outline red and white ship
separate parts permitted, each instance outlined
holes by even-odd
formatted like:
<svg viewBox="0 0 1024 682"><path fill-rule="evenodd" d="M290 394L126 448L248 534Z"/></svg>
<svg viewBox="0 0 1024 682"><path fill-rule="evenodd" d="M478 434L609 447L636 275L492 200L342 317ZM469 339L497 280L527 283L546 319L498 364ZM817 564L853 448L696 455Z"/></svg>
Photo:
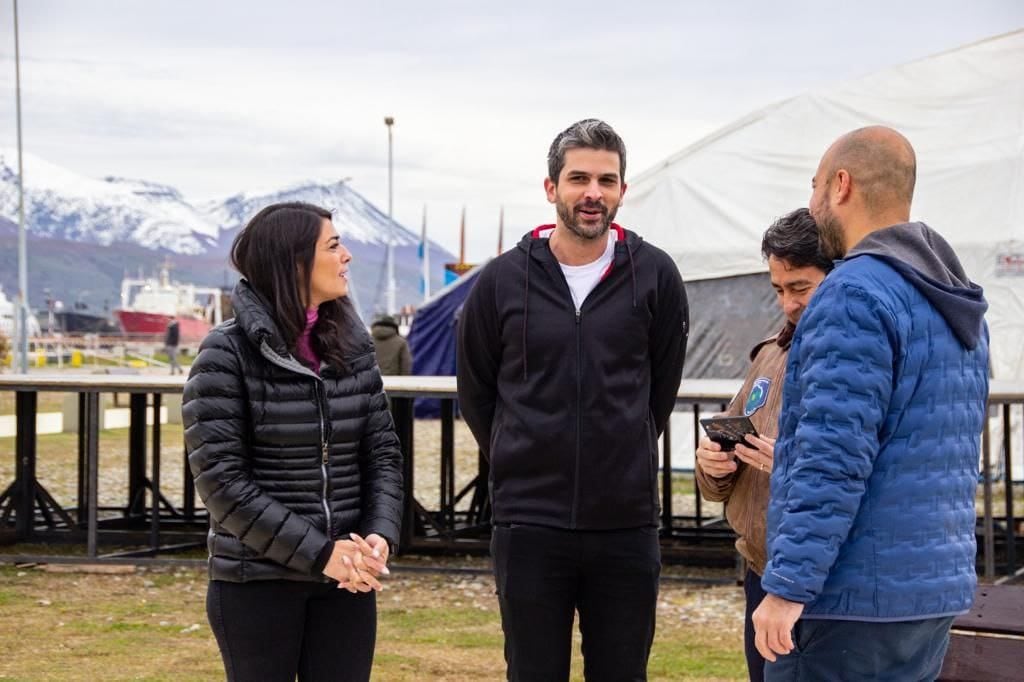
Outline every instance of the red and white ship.
<svg viewBox="0 0 1024 682"><path fill-rule="evenodd" d="M199 342L212 327L222 321L219 289L175 282L170 280L167 266L161 269L159 278L123 279L121 289L121 308L113 311L126 335L163 336L170 320L175 317L179 321L180 340L181 344Z"/></svg>

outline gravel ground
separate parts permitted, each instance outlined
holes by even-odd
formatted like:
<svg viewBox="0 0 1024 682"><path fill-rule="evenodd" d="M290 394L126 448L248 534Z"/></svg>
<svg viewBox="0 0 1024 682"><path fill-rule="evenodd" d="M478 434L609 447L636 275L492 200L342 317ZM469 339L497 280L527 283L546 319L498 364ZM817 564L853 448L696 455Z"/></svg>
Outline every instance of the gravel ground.
<svg viewBox="0 0 1024 682"><path fill-rule="evenodd" d="M417 420L414 427L414 443L416 464L414 473L415 493L417 499L429 509L437 509L440 497L440 442L441 420ZM462 420L456 420L454 430L456 491L460 490L472 480L477 471L477 446L467 425ZM676 515L696 515L696 501L693 492L692 474L675 474L677 484L673 496L673 510ZM721 516L723 504L702 501L702 514L706 517ZM468 508L468 495L458 508L462 510Z"/></svg>

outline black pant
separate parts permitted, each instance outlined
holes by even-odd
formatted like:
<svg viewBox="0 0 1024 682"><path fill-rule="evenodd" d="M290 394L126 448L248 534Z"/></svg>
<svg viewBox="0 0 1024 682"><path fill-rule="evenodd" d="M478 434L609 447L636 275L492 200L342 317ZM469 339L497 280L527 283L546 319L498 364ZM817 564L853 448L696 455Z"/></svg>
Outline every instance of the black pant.
<svg viewBox="0 0 1024 682"><path fill-rule="evenodd" d="M775 663L765 663L765 679L770 681L867 680L891 680L903 682L933 681L939 675L949 640L949 630L954 617L944 617L925 620L881 623L875 622L824 620L804 618L798 621L793 631L795 648L790 654L778 657Z"/></svg>
<svg viewBox="0 0 1024 682"><path fill-rule="evenodd" d="M338 588L336 583L317 583L282 580L243 582L210 581L207 596L207 614L224 662L228 680L235 682L294 682L297 674L300 682L341 681L364 682L370 678L376 631L376 606L374 592L354 594Z"/></svg>
<svg viewBox="0 0 1024 682"><path fill-rule="evenodd" d="M576 610L580 615L585 677L588 681L607 680L618 682L646 679L646 668L655 629L655 617L660 569L660 547L655 527L612 531L571 531L516 524L495 526L492 536L491 547L504 634L508 680L542 682L569 680L572 628Z"/></svg>
<svg viewBox="0 0 1024 682"><path fill-rule="evenodd" d="M752 622L752 615L766 595L765 591L761 587L761 577L748 568L744 580L744 590L746 599L744 633L744 648L750 682L763 682L765 660L755 647L755 634Z"/></svg>

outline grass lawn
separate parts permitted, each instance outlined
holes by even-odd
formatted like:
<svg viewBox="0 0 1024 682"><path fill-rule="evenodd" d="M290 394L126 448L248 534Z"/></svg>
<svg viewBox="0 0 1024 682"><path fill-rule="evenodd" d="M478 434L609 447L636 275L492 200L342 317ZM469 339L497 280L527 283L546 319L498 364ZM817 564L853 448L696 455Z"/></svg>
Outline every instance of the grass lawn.
<svg viewBox="0 0 1024 682"><path fill-rule="evenodd" d="M51 571L70 567L0 567L0 641L5 642L0 660L0 680L223 680L219 654L205 616L206 570L189 568L153 568L120 574ZM490 576L454 576L403 572L399 566L379 597L379 626L373 680L495 680L503 678L502 633ZM662 585L657 634L649 666L650 680L743 680L745 672L742 654L742 593L738 587L699 588L668 581ZM573 666L573 680L583 679L577 634Z"/></svg>
<svg viewBox="0 0 1024 682"><path fill-rule="evenodd" d="M193 568L147 568L125 573L53 572L61 566L18 568L0 563L0 680L223 680L219 655L205 616L206 570ZM403 572L399 564L379 598L380 619L373 680L496 680L504 677L500 620L491 577ZM651 680L700 679L743 679L745 671L742 653L742 589L732 586L707 588L665 580L658 609L658 628L649 668ZM77 435L55 434L38 438L38 479L61 504L73 505L76 497ZM100 505L118 506L126 503L128 430L104 430L100 432ZM180 503L182 492L181 425L163 425L162 491L174 502ZM436 499L437 462L423 455L417 461L417 494L426 500ZM0 483L14 477L14 438L0 438ZM459 476L471 476L476 454L469 437L459 433ZM417 424L418 453L429 453L439 440L437 423ZM4 553L81 553L84 548L76 546L41 547L17 546L2 548ZM577 634L573 679L583 679ZM39 403L56 402L62 394L41 394ZM398 560L413 564L414 557L403 557Z"/></svg>

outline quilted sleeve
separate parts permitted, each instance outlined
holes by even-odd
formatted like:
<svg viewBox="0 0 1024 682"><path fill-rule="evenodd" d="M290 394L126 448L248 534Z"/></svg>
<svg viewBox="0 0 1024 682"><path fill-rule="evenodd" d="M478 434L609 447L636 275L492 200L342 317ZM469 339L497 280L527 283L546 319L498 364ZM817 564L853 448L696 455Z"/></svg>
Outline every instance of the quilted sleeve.
<svg viewBox="0 0 1024 682"><path fill-rule="evenodd" d="M198 492L212 518L222 527L255 552L291 569L312 575L317 558L328 542L328 538L301 515L296 514L267 494L251 480L246 435L251 429L242 370L238 355L227 336L219 330L210 333L201 345L184 390L182 410L188 459Z"/></svg>
<svg viewBox="0 0 1024 682"><path fill-rule="evenodd" d="M375 533L386 539L394 551L398 548L403 507L403 469L402 454L385 394L379 369L375 363L371 369L369 414L367 427L360 441L360 466L362 486L362 512L359 530L364 536Z"/></svg>
<svg viewBox="0 0 1024 682"><path fill-rule="evenodd" d="M777 453L777 476L773 475L768 523L768 561L762 582L766 591L793 602L809 603L819 594L858 513L879 448L879 434L893 389L893 369L899 346L896 319L876 299L857 287L839 285L823 288L801 319L798 332L801 338L793 346L786 378L785 401L780 429L781 453Z"/></svg>

